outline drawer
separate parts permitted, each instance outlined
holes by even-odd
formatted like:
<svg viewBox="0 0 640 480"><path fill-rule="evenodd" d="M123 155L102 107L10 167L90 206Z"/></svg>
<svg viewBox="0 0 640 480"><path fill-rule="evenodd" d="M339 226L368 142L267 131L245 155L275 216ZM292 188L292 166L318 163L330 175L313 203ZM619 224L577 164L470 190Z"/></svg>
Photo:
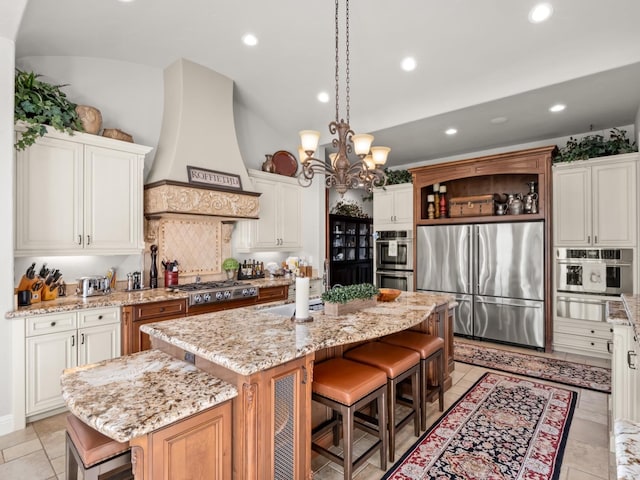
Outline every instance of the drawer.
<svg viewBox="0 0 640 480"><path fill-rule="evenodd" d="M78 312L78 328L116 323L120 323L120 308L105 308L103 309L92 309Z"/></svg>
<svg viewBox="0 0 640 480"><path fill-rule="evenodd" d="M600 322L582 321L563 319L556 319L554 323L554 333L562 333L566 334L584 336L592 338L598 338L606 340L612 340L612 326L608 324Z"/></svg>
<svg viewBox="0 0 640 480"><path fill-rule="evenodd" d="M34 316L26 319L26 337L61 332L68 330L75 330L77 327L76 318L76 312L66 312L60 313Z"/></svg>
<svg viewBox="0 0 640 480"><path fill-rule="evenodd" d="M587 337L562 333L556 333L554 336L554 347L559 346L558 350L562 350L561 346L569 347L574 349L602 354L607 354L611 353L608 348L609 343L606 339L596 338L595 337L591 338Z"/></svg>
<svg viewBox="0 0 640 480"><path fill-rule="evenodd" d="M179 299L177 300L173 300L136 305L134 307L134 321L150 319L175 318L185 316L186 312L186 299Z"/></svg>
<svg viewBox="0 0 640 480"><path fill-rule="evenodd" d="M287 299L288 286L280 286L276 287L259 288L258 301L260 303L279 300L283 300Z"/></svg>

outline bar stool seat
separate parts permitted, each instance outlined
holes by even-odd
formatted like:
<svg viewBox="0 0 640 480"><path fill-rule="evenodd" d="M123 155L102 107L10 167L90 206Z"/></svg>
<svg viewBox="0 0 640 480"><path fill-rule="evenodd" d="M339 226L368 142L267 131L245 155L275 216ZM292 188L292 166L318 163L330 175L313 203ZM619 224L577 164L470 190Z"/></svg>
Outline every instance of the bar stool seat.
<svg viewBox="0 0 640 480"><path fill-rule="evenodd" d="M350 480L354 471L379 449L382 470L386 470L387 441L386 430L385 399L387 379L385 373L372 367L338 357L314 365L312 389L312 399L332 409L332 418L315 428L312 433L312 449L333 461L343 466L345 480ZM357 458L353 460L353 435L355 426L379 438L373 445ZM343 432L343 457L339 456L314 441L331 429L333 433L333 444L337 446L339 442L339 428L341 424ZM358 411L376 400L378 409L383 414L378 416L377 426L371 418L361 415L362 421L356 418Z"/></svg>
<svg viewBox="0 0 640 480"><path fill-rule="evenodd" d="M429 363L435 362L435 368L438 385L431 390L438 392L439 411L443 411L444 403L444 340L440 337L419 332L406 330L381 338L382 342L414 350L420 354L420 386L421 408L421 429L426 431L426 406L429 393L428 378Z"/></svg>
<svg viewBox="0 0 640 480"><path fill-rule="evenodd" d="M90 427L73 415L66 416L67 423L66 444L66 480L76 480L79 467L83 472L84 480L111 479L134 479L131 469L131 458L129 442L124 443L118 442L104 435Z"/></svg>
<svg viewBox="0 0 640 480"><path fill-rule="evenodd" d="M393 463L395 456L395 436L397 431L413 419L415 436L419 436L420 430L420 411L419 378L420 355L415 351L386 343L374 341L366 343L344 353L345 358L366 364L382 370L387 375L387 411L389 438L389 460ZM395 418L395 409L398 401L396 397L397 385L406 379L410 379L412 391L411 402L411 411L397 422Z"/></svg>

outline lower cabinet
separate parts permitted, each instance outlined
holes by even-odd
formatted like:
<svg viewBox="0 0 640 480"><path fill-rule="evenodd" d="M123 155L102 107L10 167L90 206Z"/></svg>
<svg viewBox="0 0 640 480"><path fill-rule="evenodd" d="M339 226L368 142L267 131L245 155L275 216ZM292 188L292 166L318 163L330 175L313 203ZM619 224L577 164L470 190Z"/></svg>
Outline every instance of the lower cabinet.
<svg viewBox="0 0 640 480"><path fill-rule="evenodd" d="M259 288L257 303L266 303L274 301L285 300L287 299L289 291L291 287L285 285L280 286L268 287L263 287Z"/></svg>
<svg viewBox="0 0 640 480"><path fill-rule="evenodd" d="M613 329L612 326L604 322L564 318L556 318L554 321L554 327L553 346L555 351L559 351L604 358L611 358Z"/></svg>
<svg viewBox="0 0 640 480"><path fill-rule="evenodd" d="M151 344L148 335L140 331L140 327L145 324L177 318L185 317L187 308L186 299L175 299L170 300L140 304L123 307L122 312L122 324L123 354L129 354L151 349Z"/></svg>
<svg viewBox="0 0 640 480"><path fill-rule="evenodd" d="M232 413L231 400L141 437L131 440L133 469L135 478L165 480L195 478L206 478L212 480L227 480L233 478L232 469Z"/></svg>
<svg viewBox="0 0 640 480"><path fill-rule="evenodd" d="M640 421L640 370L640 360L638 356L640 349L634 334L634 327L627 325L613 325L612 384L611 406L612 410L612 421L619 419L625 419L637 422Z"/></svg>
<svg viewBox="0 0 640 480"><path fill-rule="evenodd" d="M65 406L61 394L60 375L64 369L100 361L120 356L120 308L105 308L34 316L26 318L26 415L30 416L44 413Z"/></svg>
<svg viewBox="0 0 640 480"><path fill-rule="evenodd" d="M309 298L316 297L321 295L323 291L322 279L318 278L319 279L310 279L309 286ZM287 299L291 301L295 301L296 290L296 286L295 282L289 286L288 291L288 295Z"/></svg>

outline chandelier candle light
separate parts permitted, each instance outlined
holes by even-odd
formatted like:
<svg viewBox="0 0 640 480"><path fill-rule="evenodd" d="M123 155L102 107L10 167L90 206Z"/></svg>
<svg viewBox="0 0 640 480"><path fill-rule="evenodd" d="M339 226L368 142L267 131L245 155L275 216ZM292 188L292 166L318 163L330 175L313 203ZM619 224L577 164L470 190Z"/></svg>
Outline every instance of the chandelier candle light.
<svg viewBox="0 0 640 480"><path fill-rule="evenodd" d="M329 124L329 131L334 136L337 132L338 137L332 140L333 147L338 149L337 153L331 154L329 163L313 157L318 145L321 133L313 130L304 130L300 132L301 144L299 151L302 169L298 177L299 183L306 187L311 185L313 177L316 173L325 175L325 188L335 187L341 196L349 189L364 189L368 192L372 191L374 187L383 187L386 183L386 176L381 168L386 162L390 148L381 146L371 146L374 136L367 134L354 134L349 124L350 120L350 100L349 39L349 0L345 0L346 24L345 32L346 86L346 121L339 118L339 0L335 1L335 120ZM352 164L347 156L353 152L360 158Z"/></svg>

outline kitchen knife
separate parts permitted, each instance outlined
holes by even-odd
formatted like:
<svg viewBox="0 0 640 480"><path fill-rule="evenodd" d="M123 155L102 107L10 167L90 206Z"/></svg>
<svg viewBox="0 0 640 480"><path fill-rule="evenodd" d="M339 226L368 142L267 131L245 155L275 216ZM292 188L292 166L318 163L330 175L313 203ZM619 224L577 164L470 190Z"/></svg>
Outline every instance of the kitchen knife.
<svg viewBox="0 0 640 480"><path fill-rule="evenodd" d="M43 263L39 273L39 276L44 279L48 275L50 270L46 268L47 263Z"/></svg>
<svg viewBox="0 0 640 480"><path fill-rule="evenodd" d="M36 263L34 262L27 270L25 275L27 279L31 280L35 278L35 267Z"/></svg>
<svg viewBox="0 0 640 480"><path fill-rule="evenodd" d="M53 273L53 282L57 282L58 280L62 275L62 274L59 269L55 269Z"/></svg>

